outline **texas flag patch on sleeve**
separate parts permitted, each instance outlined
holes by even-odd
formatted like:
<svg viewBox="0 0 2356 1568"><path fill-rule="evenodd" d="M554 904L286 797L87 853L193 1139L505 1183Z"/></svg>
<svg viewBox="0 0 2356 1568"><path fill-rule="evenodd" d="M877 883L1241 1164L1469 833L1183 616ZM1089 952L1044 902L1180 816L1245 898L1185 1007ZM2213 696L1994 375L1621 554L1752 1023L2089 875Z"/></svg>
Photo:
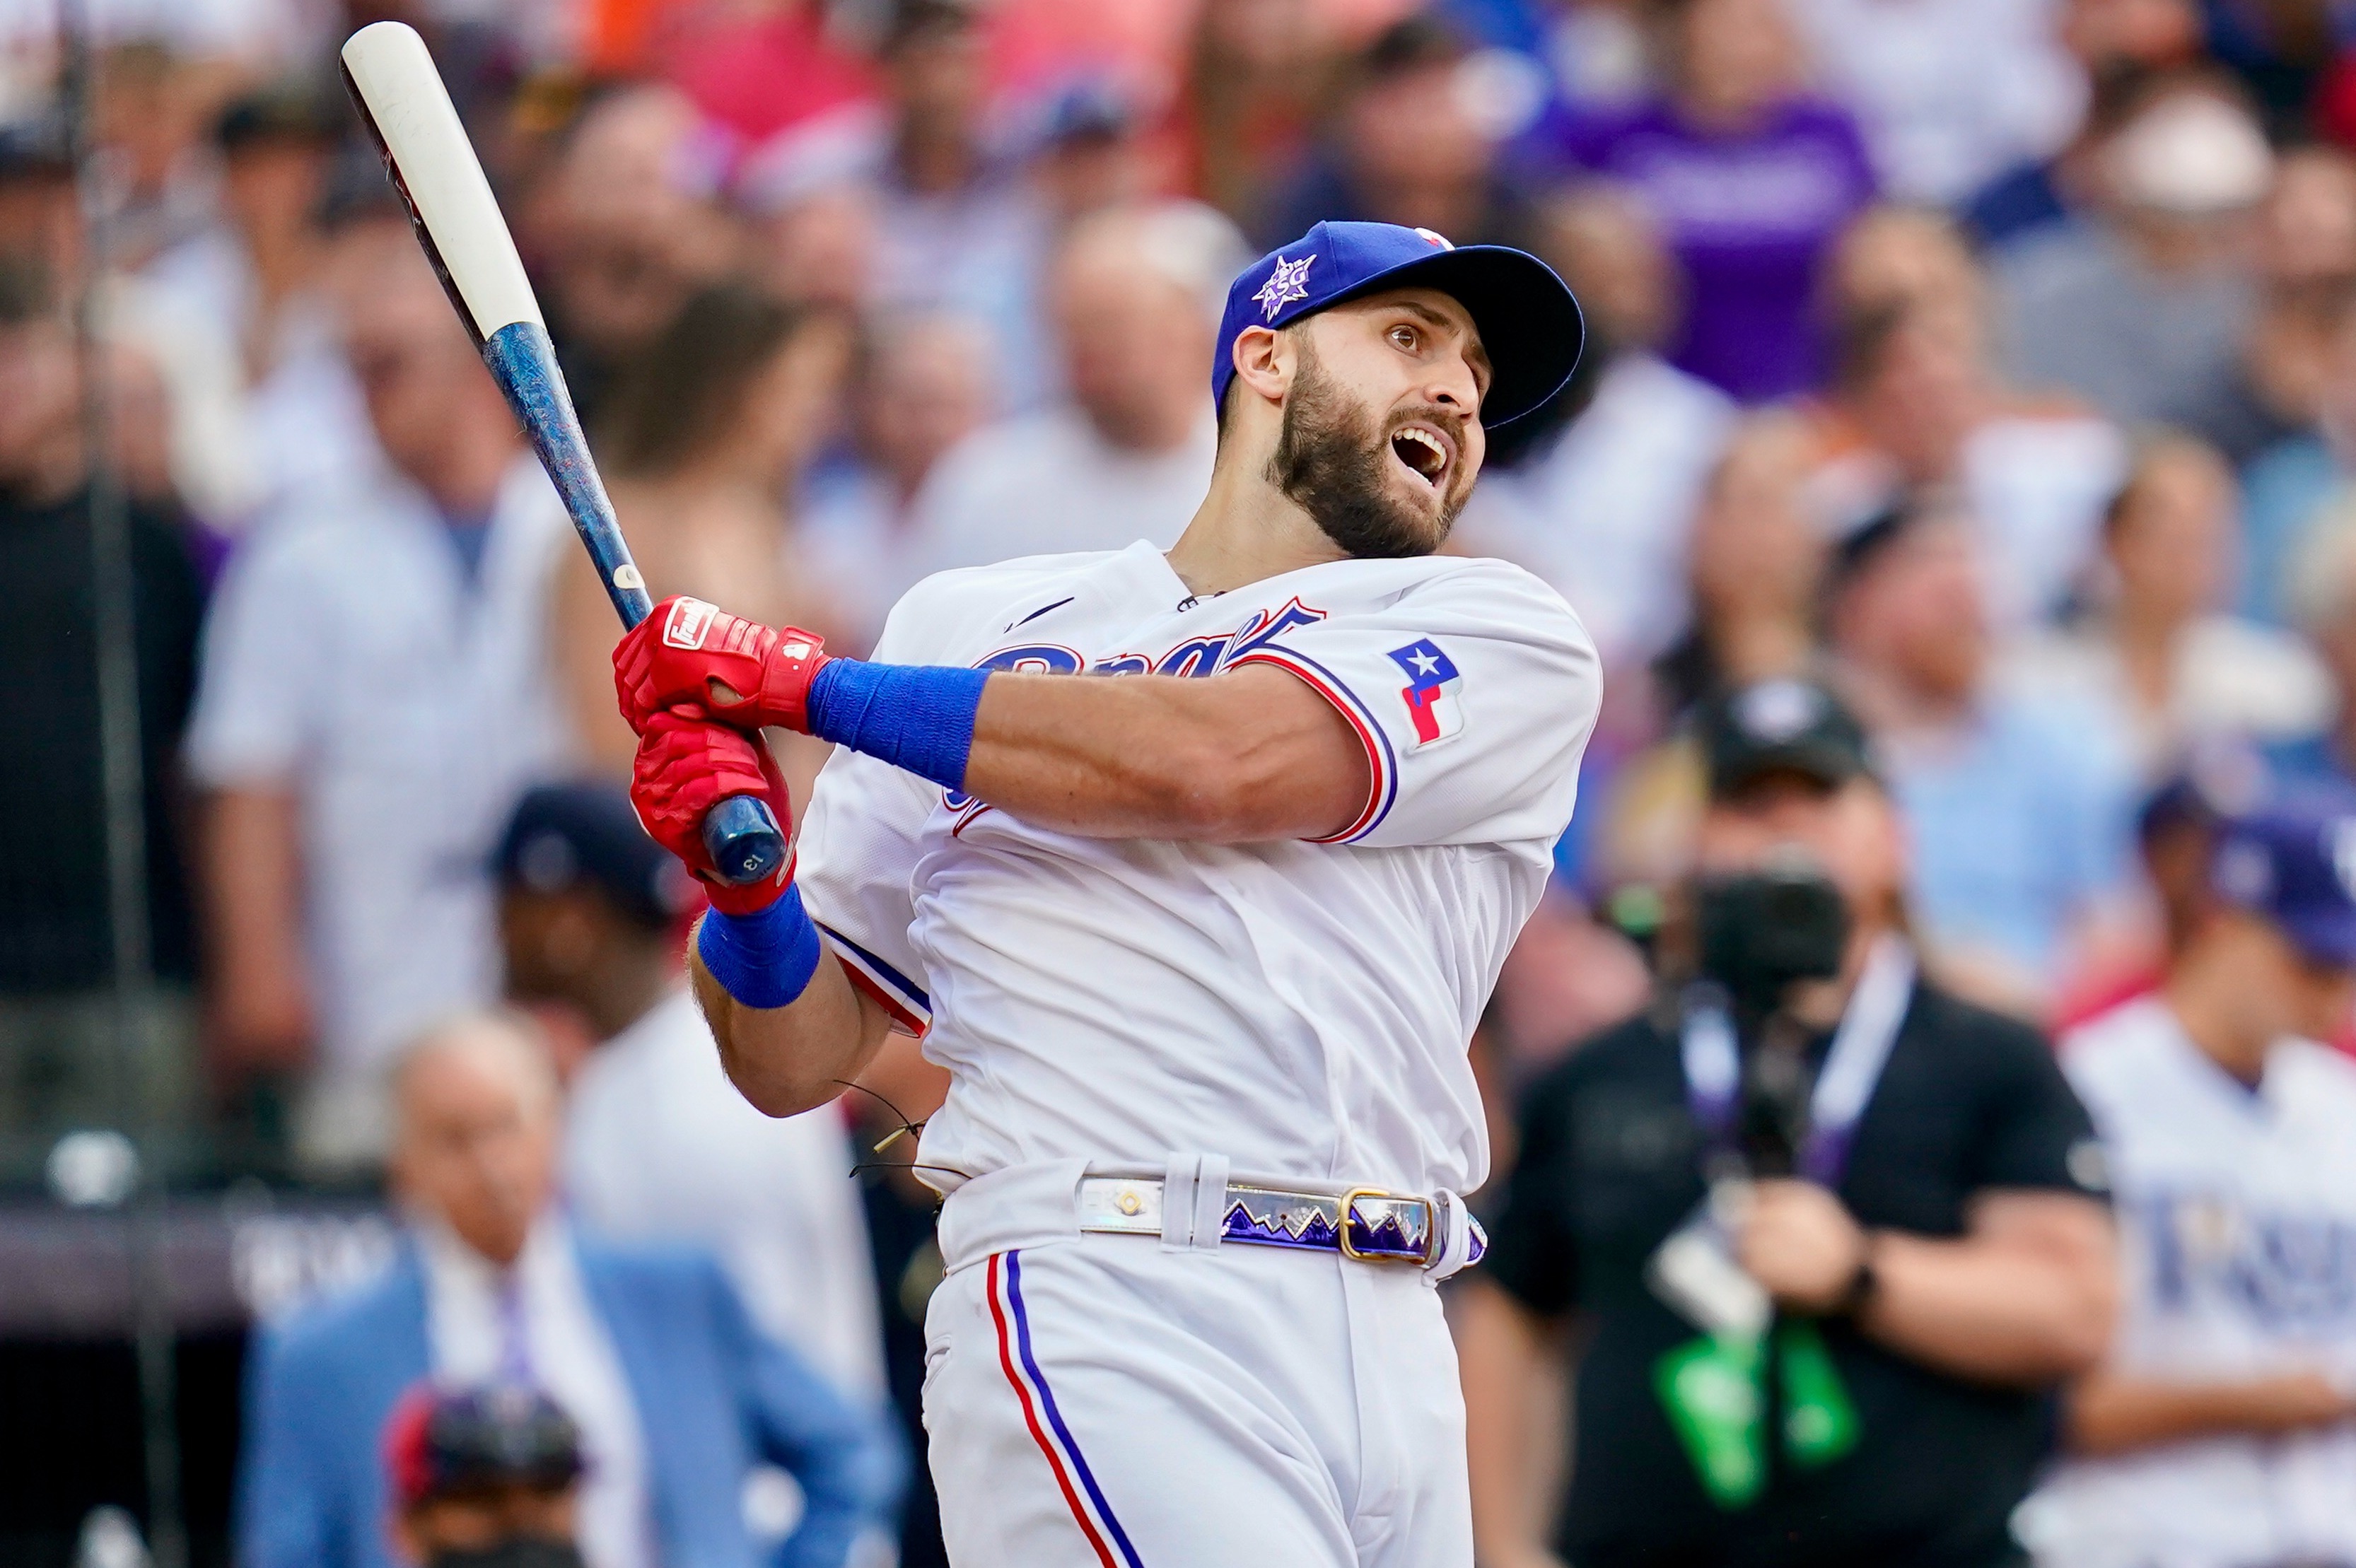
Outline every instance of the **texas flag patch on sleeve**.
<svg viewBox="0 0 2356 1568"><path fill-rule="evenodd" d="M1462 681L1458 669L1437 644L1427 637L1388 654L1407 677L1408 684L1401 693L1414 729L1417 749L1451 738L1462 731L1463 721L1460 691Z"/></svg>

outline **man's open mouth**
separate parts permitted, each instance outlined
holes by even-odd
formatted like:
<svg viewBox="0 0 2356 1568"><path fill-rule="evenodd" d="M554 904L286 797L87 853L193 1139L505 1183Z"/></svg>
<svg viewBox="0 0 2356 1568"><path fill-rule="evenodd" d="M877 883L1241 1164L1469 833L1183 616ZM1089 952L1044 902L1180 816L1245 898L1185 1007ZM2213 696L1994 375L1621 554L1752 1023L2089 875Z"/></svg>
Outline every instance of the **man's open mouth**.
<svg viewBox="0 0 2356 1568"><path fill-rule="evenodd" d="M1454 460L1453 444L1445 434L1424 425L1410 424L1391 432L1390 448L1400 462L1428 485L1440 489Z"/></svg>

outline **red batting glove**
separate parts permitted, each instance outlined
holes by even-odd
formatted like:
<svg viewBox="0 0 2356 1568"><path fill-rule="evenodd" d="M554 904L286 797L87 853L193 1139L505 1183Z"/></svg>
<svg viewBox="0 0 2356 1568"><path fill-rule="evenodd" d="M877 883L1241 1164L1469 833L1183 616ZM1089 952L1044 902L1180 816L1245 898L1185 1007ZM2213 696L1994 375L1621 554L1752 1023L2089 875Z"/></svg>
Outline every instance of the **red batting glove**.
<svg viewBox="0 0 2356 1568"><path fill-rule="evenodd" d="M789 839L793 825L787 787L766 743L727 725L665 709L652 714L644 726L634 765L630 796L638 818L649 836L680 859L706 889L712 907L729 914L754 914L774 903L792 882L795 858L789 853L777 874L754 886L722 882L703 845L701 829L706 814L721 800L743 794L766 800Z"/></svg>
<svg viewBox="0 0 2356 1568"><path fill-rule="evenodd" d="M721 612L705 602L676 595L659 603L648 618L624 636L614 651L616 690L622 715L642 734L653 714L687 703L742 730L774 725L807 732L807 695L810 682L826 660L819 635L797 628L775 629Z"/></svg>

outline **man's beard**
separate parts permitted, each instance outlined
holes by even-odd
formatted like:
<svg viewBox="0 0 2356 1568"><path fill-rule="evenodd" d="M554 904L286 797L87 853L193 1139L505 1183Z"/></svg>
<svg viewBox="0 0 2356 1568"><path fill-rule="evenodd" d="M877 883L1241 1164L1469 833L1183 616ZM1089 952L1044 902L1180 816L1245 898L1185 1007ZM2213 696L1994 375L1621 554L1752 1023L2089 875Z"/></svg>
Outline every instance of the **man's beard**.
<svg viewBox="0 0 2356 1568"><path fill-rule="evenodd" d="M1446 496L1438 518L1430 518L1398 498L1391 489L1387 465L1394 462L1387 437L1323 370L1304 336L1277 444L1269 462L1269 477L1287 497L1303 508L1333 543L1353 559L1400 559L1432 554L1446 539L1470 490L1449 476L1456 492ZM1434 410L1423 415L1434 423L1450 424L1462 452L1462 422Z"/></svg>

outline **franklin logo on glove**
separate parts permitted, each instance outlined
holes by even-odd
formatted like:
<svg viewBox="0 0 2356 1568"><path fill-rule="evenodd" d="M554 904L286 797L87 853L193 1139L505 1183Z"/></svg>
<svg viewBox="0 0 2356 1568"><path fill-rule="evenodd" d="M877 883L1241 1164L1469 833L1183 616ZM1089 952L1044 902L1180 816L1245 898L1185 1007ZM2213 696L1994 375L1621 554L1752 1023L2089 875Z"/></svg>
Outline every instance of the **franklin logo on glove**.
<svg viewBox="0 0 2356 1568"><path fill-rule="evenodd" d="M664 625L663 639L669 646L691 651L701 649L707 634L718 612L715 606L694 598L680 597L674 599Z"/></svg>

